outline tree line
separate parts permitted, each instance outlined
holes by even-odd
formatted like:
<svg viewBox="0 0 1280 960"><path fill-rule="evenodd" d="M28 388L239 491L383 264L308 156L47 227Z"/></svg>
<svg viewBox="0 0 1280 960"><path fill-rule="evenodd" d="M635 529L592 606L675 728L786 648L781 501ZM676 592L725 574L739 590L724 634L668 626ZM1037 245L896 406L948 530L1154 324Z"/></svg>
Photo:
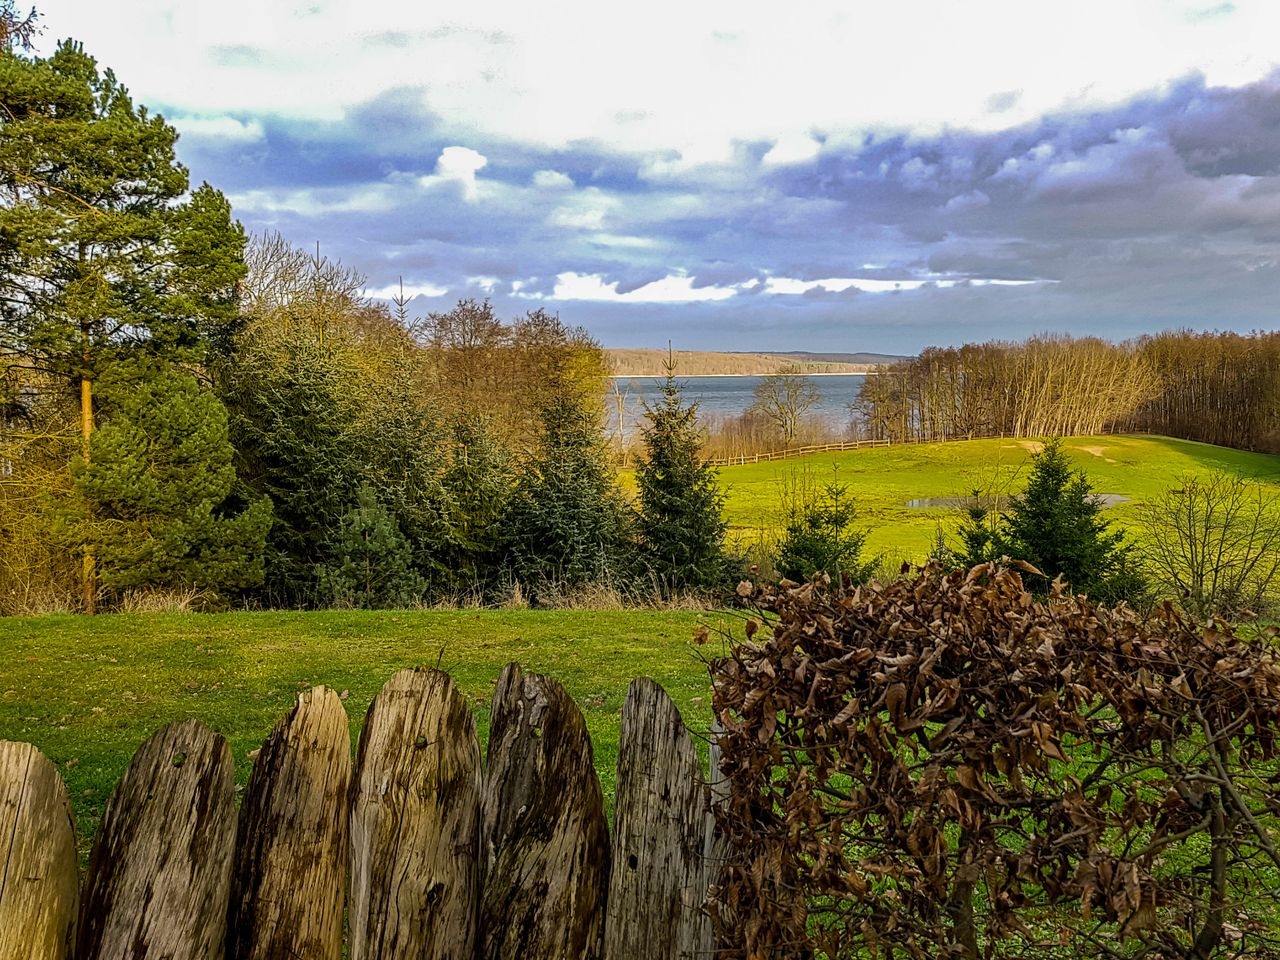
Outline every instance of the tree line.
<svg viewBox="0 0 1280 960"><path fill-rule="evenodd" d="M505 322L487 302L461 301L451 310L415 319L402 296L389 306L367 299L359 273L274 235L247 237L222 193L206 183L194 189L174 152L174 128L132 100L113 74L69 40L46 59L29 55L19 39L0 55L0 609L6 612L122 603L134 592L174 589L198 592L218 602L268 606L381 606L535 593L551 600L590 584L663 592L719 586L731 576L715 479L698 451L695 413L669 377L662 399L648 410L637 504L625 498L611 470L602 421L606 363L602 349L584 332L539 309Z"/></svg>
<svg viewBox="0 0 1280 960"><path fill-rule="evenodd" d="M1269 332L1242 333L1170 331L1117 344L1097 339L1044 334L1021 342L994 342L925 350L917 357L885 368L879 376L868 378L852 408L863 435L900 441L941 440L990 436L1064 436L1127 432L1149 432L1262 452L1280 452L1280 333Z"/></svg>

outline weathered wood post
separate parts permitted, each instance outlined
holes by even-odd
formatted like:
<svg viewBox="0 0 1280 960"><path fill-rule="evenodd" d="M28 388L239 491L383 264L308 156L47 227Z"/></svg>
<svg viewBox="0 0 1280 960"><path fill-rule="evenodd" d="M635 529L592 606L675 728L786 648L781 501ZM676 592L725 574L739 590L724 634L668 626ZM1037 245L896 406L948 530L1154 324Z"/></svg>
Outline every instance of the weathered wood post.
<svg viewBox="0 0 1280 960"><path fill-rule="evenodd" d="M108 803L92 853L79 924L77 960L219 960L223 957L236 828L233 761L226 740L192 719L167 726L141 745Z"/></svg>
<svg viewBox="0 0 1280 960"><path fill-rule="evenodd" d="M509 664L502 672L493 696L482 817L482 849L487 869L480 912L481 960L596 960L601 956L609 864L609 838L600 784L594 768L592 746L582 714L560 684L549 677L524 673L517 664Z"/></svg>
<svg viewBox="0 0 1280 960"><path fill-rule="evenodd" d="M78 904L79 882L74 827L66 788L55 766L31 744L0 740L0 960L69 960L73 946Z"/></svg>
<svg viewBox="0 0 1280 960"><path fill-rule="evenodd" d="M620 738L615 809L615 834L606 919L605 960L629 960L641 949L646 960L691 960L711 954L710 922L703 910L707 887L704 856L707 846L706 778L692 740L674 703L659 685L647 677L632 681L624 707Z"/></svg>
<svg viewBox="0 0 1280 960"><path fill-rule="evenodd" d="M431 668L399 671L387 682L370 707L360 740L350 810L351 861L350 952L352 960L474 960L480 873L478 842L482 766L480 750L470 709L448 675Z"/></svg>
<svg viewBox="0 0 1280 960"><path fill-rule="evenodd" d="M293 710L279 721L257 756L241 809L233 887L228 924L228 956L237 960L340 960L342 954L344 900L348 850L348 795L352 766L348 718L336 692L321 686L300 693Z"/></svg>

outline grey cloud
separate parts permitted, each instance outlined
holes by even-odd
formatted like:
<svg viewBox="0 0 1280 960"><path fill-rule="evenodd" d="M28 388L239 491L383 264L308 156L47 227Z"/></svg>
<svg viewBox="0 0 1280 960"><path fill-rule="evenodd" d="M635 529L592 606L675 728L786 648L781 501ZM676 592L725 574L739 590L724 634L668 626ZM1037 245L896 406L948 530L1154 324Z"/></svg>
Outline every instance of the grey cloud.
<svg viewBox="0 0 1280 960"><path fill-rule="evenodd" d="M477 296L467 277L495 276L494 302L515 313L541 303L617 345L676 341L677 345L915 350L931 342L1018 336L1046 328L1121 337L1172 325L1248 328L1271 324L1280 290L1280 75L1242 89L1212 88L1196 77L1111 109L1053 116L993 134L954 130L926 138L901 131L826 132L826 148L810 162L762 170L759 161L771 144L744 140L725 163L685 169L671 153L627 154L590 140L555 149L475 134L445 121L430 109L430 90L391 89L337 123L303 125L274 116L238 118L260 123L265 135L252 145L184 137L178 148L194 174L239 195L289 196L300 191L319 203L316 211L243 209L237 213L252 230L274 225L302 245L315 240L368 274L376 288L396 280L449 287L434 309L456 296ZM801 296L762 295L760 286L715 303L647 304L530 301L529 294L551 297L557 273L598 274L624 294L675 272L687 272L696 288L734 286L768 276L815 280L831 277L1035 280L1024 287L965 285L878 294L816 290ZM468 146L487 157L473 199L451 184L423 185L444 146ZM551 214L573 202L606 204L607 236ZM533 180L537 170L560 170L576 184L542 189Z"/></svg>

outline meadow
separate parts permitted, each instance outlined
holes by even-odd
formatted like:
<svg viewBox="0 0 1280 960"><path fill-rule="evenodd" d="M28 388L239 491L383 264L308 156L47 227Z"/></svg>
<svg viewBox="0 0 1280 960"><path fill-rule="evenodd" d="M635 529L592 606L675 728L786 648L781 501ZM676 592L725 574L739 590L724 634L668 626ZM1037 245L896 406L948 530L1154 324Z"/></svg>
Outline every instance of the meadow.
<svg viewBox="0 0 1280 960"><path fill-rule="evenodd" d="M226 737L234 753L238 781L244 784L252 767L245 754L259 747L279 717L290 709L299 690L320 683L345 694L354 745L372 697L397 669L423 664L447 669L473 706L482 744L486 742L490 697L501 668L511 660L560 680L585 714L608 807L612 807L621 708L631 679L648 675L665 687L694 731L705 731L711 722L707 671L700 657L718 652L716 641L696 647L691 637L700 621L715 630L730 625L722 616L644 611L608 612L467 610L463 611L180 614L126 614L0 619L4 665L0 672L0 738L31 741L58 765L70 791L83 856L94 834L105 802L141 741L167 723L194 716Z"/></svg>
<svg viewBox="0 0 1280 960"><path fill-rule="evenodd" d="M922 561L935 541L939 528L949 534L961 520L959 509L909 508L909 501L927 498L964 498L977 489L985 493L1016 492L1025 481L1028 462L1036 442L1007 439L983 439L945 443L903 444L721 468L720 473L731 537L744 546L770 538L785 520L789 492L799 486L813 488L834 480L847 485L857 502L860 522L869 532L865 548L890 560ZM1179 484L1181 477L1221 471L1280 483L1280 456L1254 453L1190 441L1150 436L1069 437L1063 444L1075 467L1085 470L1096 493L1120 494L1132 501L1107 508L1105 515L1121 527L1133 529L1141 501Z"/></svg>
<svg viewBox="0 0 1280 960"><path fill-rule="evenodd" d="M195 716L228 738L242 783L249 774L248 752L257 748L301 688L320 683L345 693L354 742L371 699L395 670L425 663L448 669L473 705L482 743L486 736L491 691L503 665L512 660L561 680L585 714L607 803L612 806L620 711L630 680L648 675L666 687L694 731L705 731L710 721L707 673L701 658L718 653L720 640L699 648L691 639L700 622L716 633L736 626L738 614L645 611L426 610L422 611L187 614L124 614L0 619L0 645L6 658L0 672L0 738L31 741L59 765L71 793L83 849L87 848L107 797L141 741L169 721ZM857 496L870 550L894 558L920 559L928 552L940 523L949 528L958 521L958 511L906 507L913 498L961 496L999 482L1016 489L1033 445L1005 439L876 448L722 469L732 535L742 543L773 535L785 514L785 489L837 479ZM1280 458L1160 437L1108 437L1071 438L1065 445L1074 462L1088 472L1095 490L1134 498L1106 513L1122 525L1133 523L1135 505L1189 474L1221 470L1280 481Z"/></svg>

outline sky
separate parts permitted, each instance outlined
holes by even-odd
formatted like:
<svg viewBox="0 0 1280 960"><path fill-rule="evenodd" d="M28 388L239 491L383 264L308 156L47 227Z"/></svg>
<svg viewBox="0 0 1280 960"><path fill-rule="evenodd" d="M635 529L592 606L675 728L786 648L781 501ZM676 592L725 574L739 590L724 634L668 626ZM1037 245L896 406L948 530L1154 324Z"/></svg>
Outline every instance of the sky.
<svg viewBox="0 0 1280 960"><path fill-rule="evenodd" d="M1175 327L1246 330L1274 328L1280 307L1280 4L1273 0L896 0L892 3L849 0L656 0L623 5L590 0L443 0L414 4L372 0L131 0L127 8L97 0L42 0L43 50L71 36L181 132L178 153L193 177L224 190L247 231L273 231L363 272L373 297L405 290L417 315L446 310L461 298L491 299L502 317L545 308L609 345L692 349L916 352L924 347L1058 332L1121 339Z"/></svg>

